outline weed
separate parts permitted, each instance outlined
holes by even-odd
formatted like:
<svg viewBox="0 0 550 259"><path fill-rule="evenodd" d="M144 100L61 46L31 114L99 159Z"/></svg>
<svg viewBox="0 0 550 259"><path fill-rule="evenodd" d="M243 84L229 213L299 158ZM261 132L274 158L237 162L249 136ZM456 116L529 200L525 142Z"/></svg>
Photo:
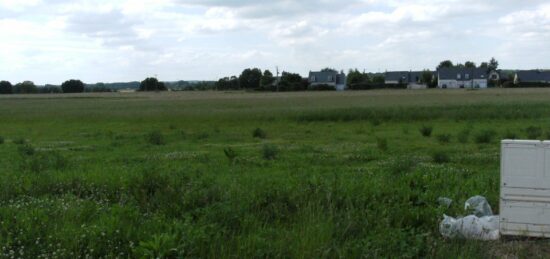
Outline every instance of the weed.
<svg viewBox="0 0 550 259"><path fill-rule="evenodd" d="M450 158L448 154L442 151L437 151L432 154L432 159L434 163L441 164L450 162Z"/></svg>
<svg viewBox="0 0 550 259"><path fill-rule="evenodd" d="M154 145L165 145L166 143L163 134L159 131L152 131L146 135L146 139L149 144Z"/></svg>
<svg viewBox="0 0 550 259"><path fill-rule="evenodd" d="M266 139L267 137L267 135L265 131L260 128L256 128L253 132L253 134L252 134L254 138Z"/></svg>
<svg viewBox="0 0 550 259"><path fill-rule="evenodd" d="M388 144L387 139L383 138L377 138L377 146L380 150L385 151L388 149Z"/></svg>
<svg viewBox="0 0 550 259"><path fill-rule="evenodd" d="M542 130L540 127L534 126L530 126L526 128L525 131L528 139L532 139L534 140L539 138L542 134Z"/></svg>
<svg viewBox="0 0 550 259"><path fill-rule="evenodd" d="M474 140L475 138L475 143L480 144L487 144L492 142L493 138L496 134L495 131L491 130L482 130L475 135Z"/></svg>
<svg viewBox="0 0 550 259"><path fill-rule="evenodd" d="M451 140L451 135L449 134L440 134L436 136L437 139L440 143L445 144L450 142Z"/></svg>
<svg viewBox="0 0 550 259"><path fill-rule="evenodd" d="M262 155L264 159L269 160L275 160L278 155L279 152L278 147L272 144L264 144L262 150Z"/></svg>
<svg viewBox="0 0 550 259"><path fill-rule="evenodd" d="M223 150L225 155L229 160L233 164L238 155L235 150L230 147L228 147Z"/></svg>
<svg viewBox="0 0 550 259"><path fill-rule="evenodd" d="M430 137L432 133L433 127L431 126L425 126L425 125L421 127L420 130L421 135L425 137Z"/></svg>

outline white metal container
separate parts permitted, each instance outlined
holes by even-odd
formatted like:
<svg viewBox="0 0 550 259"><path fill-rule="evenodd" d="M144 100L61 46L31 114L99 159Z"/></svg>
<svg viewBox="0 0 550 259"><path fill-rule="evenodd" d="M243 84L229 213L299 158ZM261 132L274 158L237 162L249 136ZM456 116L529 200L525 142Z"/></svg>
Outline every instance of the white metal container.
<svg viewBox="0 0 550 259"><path fill-rule="evenodd" d="M501 171L500 206L500 231L502 235L514 235L540 237L550 237L550 141L516 140L503 140L501 144Z"/></svg>

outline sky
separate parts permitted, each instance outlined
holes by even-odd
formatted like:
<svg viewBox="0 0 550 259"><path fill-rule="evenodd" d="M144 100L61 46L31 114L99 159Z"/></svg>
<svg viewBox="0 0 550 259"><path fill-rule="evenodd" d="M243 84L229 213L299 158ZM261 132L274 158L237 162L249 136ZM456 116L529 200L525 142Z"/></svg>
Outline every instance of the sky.
<svg viewBox="0 0 550 259"><path fill-rule="evenodd" d="M154 76L163 81L188 80L216 80L221 77L240 74L247 67L294 72L306 75L309 71L329 67L346 71L351 68L372 72L432 69L441 61L447 59L461 63L470 60L478 64L495 57L503 68L519 69L550 68L550 1L528 0L275 0L268 1L248 0L0 0L0 80L8 80L14 83L29 79L38 84L58 84L69 79L79 79L87 83L106 82L139 81L147 77Z"/></svg>

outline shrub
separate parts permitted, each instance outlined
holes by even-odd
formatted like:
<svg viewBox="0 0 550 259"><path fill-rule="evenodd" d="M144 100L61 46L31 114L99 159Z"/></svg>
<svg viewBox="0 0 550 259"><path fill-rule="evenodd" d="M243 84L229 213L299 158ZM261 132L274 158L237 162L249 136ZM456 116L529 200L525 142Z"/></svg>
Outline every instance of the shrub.
<svg viewBox="0 0 550 259"><path fill-rule="evenodd" d="M264 159L269 160L274 160L277 156L279 151L277 147L275 145L269 144L265 144L262 149L262 154Z"/></svg>
<svg viewBox="0 0 550 259"><path fill-rule="evenodd" d="M237 156L237 154L235 150L230 147L228 147L223 150L225 155L229 160L232 164Z"/></svg>
<svg viewBox="0 0 550 259"><path fill-rule="evenodd" d="M441 143L449 143L451 139L451 135L449 134L439 134L441 135L437 135L437 140Z"/></svg>
<svg viewBox="0 0 550 259"><path fill-rule="evenodd" d="M253 132L253 137L256 138L265 139L267 136L266 132L260 128L256 128Z"/></svg>
<svg viewBox="0 0 550 259"><path fill-rule="evenodd" d="M336 89L336 87L331 85L325 84L319 84L315 85L310 85L308 88L308 90L321 91L335 91Z"/></svg>
<svg viewBox="0 0 550 259"><path fill-rule="evenodd" d="M542 134L542 129L539 127L533 126L529 126L531 127L527 127L525 130L528 139L538 139Z"/></svg>
<svg viewBox="0 0 550 259"><path fill-rule="evenodd" d="M146 139L149 144L156 145L164 145L165 143L164 137L160 131L153 131L146 135Z"/></svg>
<svg viewBox="0 0 550 259"><path fill-rule="evenodd" d="M512 131L509 130L505 132L503 137L506 139L517 139L518 137L516 133Z"/></svg>
<svg viewBox="0 0 550 259"><path fill-rule="evenodd" d="M458 133L457 138L457 140L461 143L467 143L469 139L470 130L466 129Z"/></svg>
<svg viewBox="0 0 550 259"><path fill-rule="evenodd" d="M432 133L433 127L429 126L422 126L420 129L420 134L421 132L422 136L426 137L430 137Z"/></svg>
<svg viewBox="0 0 550 259"><path fill-rule="evenodd" d="M433 163L434 162L438 164L441 164L450 162L450 158L448 154L442 151L438 151L432 154Z"/></svg>
<svg viewBox="0 0 550 259"><path fill-rule="evenodd" d="M380 150L385 151L389 148L388 147L387 139L383 138L377 138L377 146Z"/></svg>
<svg viewBox="0 0 550 259"><path fill-rule="evenodd" d="M475 135L475 142L479 144L485 144L490 143L493 139L493 135L494 137L495 133L493 130L483 130Z"/></svg>

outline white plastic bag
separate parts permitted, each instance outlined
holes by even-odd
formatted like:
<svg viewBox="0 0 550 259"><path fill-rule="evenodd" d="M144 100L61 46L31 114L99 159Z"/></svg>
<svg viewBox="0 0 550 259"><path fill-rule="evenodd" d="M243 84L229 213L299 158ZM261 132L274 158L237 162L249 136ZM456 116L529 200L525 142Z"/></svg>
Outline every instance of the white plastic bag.
<svg viewBox="0 0 550 259"><path fill-rule="evenodd" d="M479 217L472 215L462 218L457 218L457 219L444 215L444 219L440 225L440 232L444 237L453 239L454 238L460 238L480 240L497 240L500 238L499 227L499 216L489 216Z"/></svg>
<svg viewBox="0 0 550 259"><path fill-rule="evenodd" d="M465 206L464 209L469 212L469 213L478 217L488 216L492 216L493 214L492 210L488 202L485 197L481 196L475 196L470 198L465 202Z"/></svg>

